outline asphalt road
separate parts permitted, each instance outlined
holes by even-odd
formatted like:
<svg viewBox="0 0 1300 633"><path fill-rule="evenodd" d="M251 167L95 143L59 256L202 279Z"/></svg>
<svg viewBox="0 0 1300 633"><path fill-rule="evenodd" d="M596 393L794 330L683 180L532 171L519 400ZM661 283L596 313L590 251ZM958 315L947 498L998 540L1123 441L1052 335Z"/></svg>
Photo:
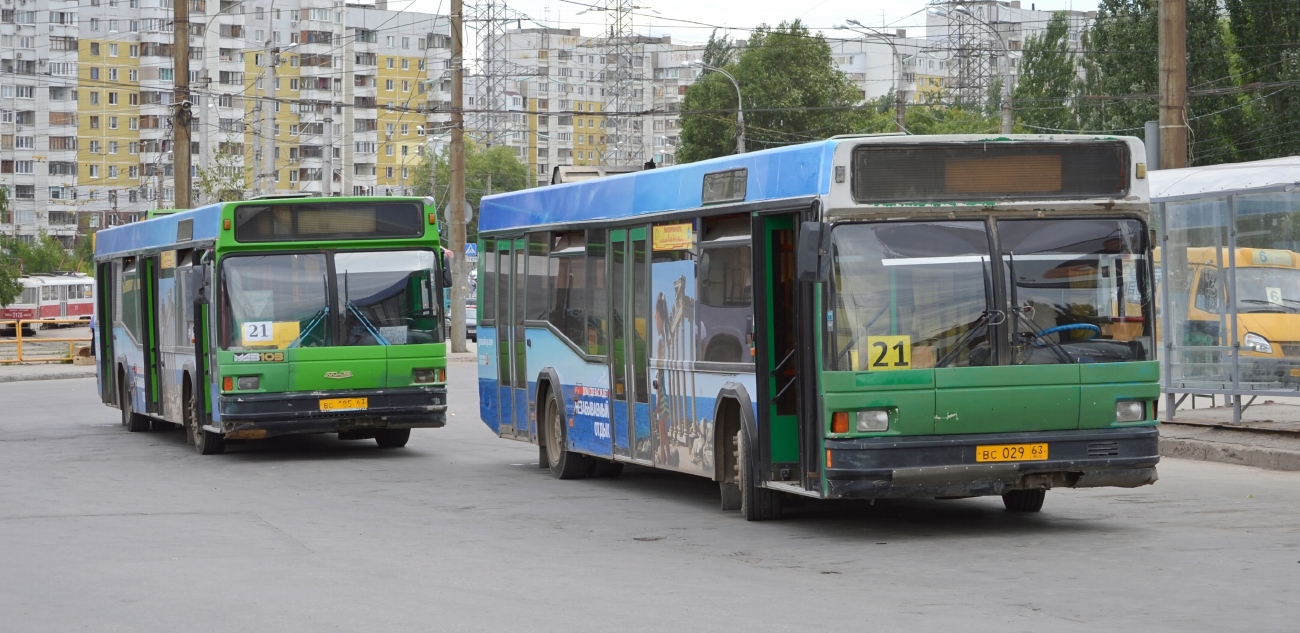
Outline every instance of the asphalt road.
<svg viewBox="0 0 1300 633"><path fill-rule="evenodd" d="M370 441L343 442L329 437L288 438L234 448L224 456L200 457L184 444L180 431L132 434L119 427L117 412L99 404L90 378L0 384L0 630L7 631L691 631L1293 631L1300 627L1300 475L1212 463L1165 460L1158 485L1136 490L1053 491L1041 515L1008 515L998 499L821 504L793 509L785 522L749 523L716 509L716 488L705 480L631 467L617 480L557 481L535 466L536 448L495 438L478 420L470 363L453 364L453 418L446 429L416 430L408 448L383 452Z"/></svg>

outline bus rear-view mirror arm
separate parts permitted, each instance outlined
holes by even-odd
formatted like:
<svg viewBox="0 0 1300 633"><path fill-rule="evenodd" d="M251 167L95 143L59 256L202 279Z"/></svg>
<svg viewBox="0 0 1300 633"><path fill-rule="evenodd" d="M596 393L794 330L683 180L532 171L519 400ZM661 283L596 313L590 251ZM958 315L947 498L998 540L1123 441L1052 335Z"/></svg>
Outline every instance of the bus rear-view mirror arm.
<svg viewBox="0 0 1300 633"><path fill-rule="evenodd" d="M802 222L798 238L796 255L797 277L798 281L815 282L823 282L829 279L829 252L830 232L828 227L819 222Z"/></svg>
<svg viewBox="0 0 1300 633"><path fill-rule="evenodd" d="M442 252L441 256L440 269L441 281L444 288L450 288L453 282L448 258L446 254Z"/></svg>

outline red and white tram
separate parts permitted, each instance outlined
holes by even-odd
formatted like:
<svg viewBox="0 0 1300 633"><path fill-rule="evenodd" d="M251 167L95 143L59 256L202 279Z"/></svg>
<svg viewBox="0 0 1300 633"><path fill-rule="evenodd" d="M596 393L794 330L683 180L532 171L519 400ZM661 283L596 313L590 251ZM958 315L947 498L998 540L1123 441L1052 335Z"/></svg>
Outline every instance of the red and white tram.
<svg viewBox="0 0 1300 633"><path fill-rule="evenodd" d="M89 321L94 311L93 278L81 273L61 273L57 274L38 274L18 279L24 288L14 303L0 307L0 321L74 319ZM40 324L32 323L31 330L39 329ZM10 323L5 329L12 328Z"/></svg>

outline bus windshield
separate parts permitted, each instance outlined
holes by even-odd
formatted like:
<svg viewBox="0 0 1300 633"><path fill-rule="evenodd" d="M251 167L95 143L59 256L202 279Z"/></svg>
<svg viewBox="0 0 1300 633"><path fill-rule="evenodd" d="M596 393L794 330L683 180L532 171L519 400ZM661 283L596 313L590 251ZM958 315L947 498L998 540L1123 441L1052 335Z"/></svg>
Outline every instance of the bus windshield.
<svg viewBox="0 0 1300 633"><path fill-rule="evenodd" d="M222 265L224 325L222 347L234 351L334 346L398 345L441 342L442 323L434 286L435 253L428 250L391 251L237 256L226 259ZM330 277L328 261L333 259L334 276ZM332 293L338 299L332 307L329 299Z"/></svg>
<svg viewBox="0 0 1300 633"><path fill-rule="evenodd" d="M996 222L996 238L983 221L840 224L834 231L833 369L858 371L994 365L1057 364L1146 360L1150 357L1150 286L1142 242L1141 223L1135 220L1006 220ZM991 247L1001 252L1000 262L989 256Z"/></svg>

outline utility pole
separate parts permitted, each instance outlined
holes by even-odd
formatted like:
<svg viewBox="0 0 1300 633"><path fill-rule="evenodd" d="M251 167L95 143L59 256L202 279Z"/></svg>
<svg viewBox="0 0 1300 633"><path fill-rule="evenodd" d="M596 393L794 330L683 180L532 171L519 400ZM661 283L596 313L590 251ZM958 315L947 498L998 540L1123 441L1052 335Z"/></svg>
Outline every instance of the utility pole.
<svg viewBox="0 0 1300 633"><path fill-rule="evenodd" d="M332 161L333 137L332 127L333 117L333 101L331 100L327 106L328 107L324 121L324 137L325 141L324 156L325 161L324 180L322 187L322 192L324 197L331 197L333 194L332 181L333 172Z"/></svg>
<svg viewBox="0 0 1300 633"><path fill-rule="evenodd" d="M176 209L188 209L192 207L191 142L191 110L189 76L189 0L173 0L174 14L174 61L175 113L173 117L173 151L175 202Z"/></svg>
<svg viewBox="0 0 1300 633"><path fill-rule="evenodd" d="M465 192L464 114L463 0L451 0L452 101L451 108L451 139L449 159L450 169L448 227L451 242L453 282L451 290L452 352L467 352L465 315L467 274L465 267L466 228L464 206Z"/></svg>
<svg viewBox="0 0 1300 633"><path fill-rule="evenodd" d="M273 48L269 39L264 50L266 69L263 78L263 94L259 107L262 112L262 157L261 172L257 174L259 184L258 189L262 195L275 194L275 180L272 174L276 172L274 124L275 116L273 94L278 54L278 47ZM273 22L274 11L272 8L271 13ZM275 33L272 28L268 33Z"/></svg>
<svg viewBox="0 0 1300 633"><path fill-rule="evenodd" d="M1188 132L1186 124L1187 87L1186 18L1186 0L1162 0L1159 4L1159 28L1158 39L1159 61L1159 85L1160 169L1186 168L1188 160Z"/></svg>
<svg viewBox="0 0 1300 633"><path fill-rule="evenodd" d="M901 89L901 85L894 89L895 95L895 121L899 132L906 132L906 101L904 93Z"/></svg>

